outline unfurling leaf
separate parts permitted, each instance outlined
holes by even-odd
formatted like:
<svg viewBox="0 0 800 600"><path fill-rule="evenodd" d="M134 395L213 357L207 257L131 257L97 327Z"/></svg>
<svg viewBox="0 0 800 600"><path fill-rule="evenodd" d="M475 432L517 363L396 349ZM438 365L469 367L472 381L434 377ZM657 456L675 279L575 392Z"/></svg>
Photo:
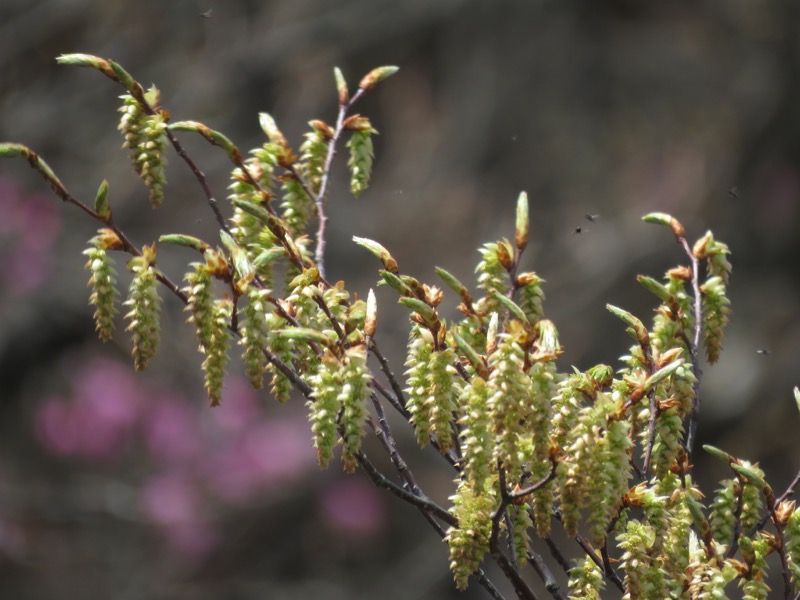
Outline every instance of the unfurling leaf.
<svg viewBox="0 0 800 600"><path fill-rule="evenodd" d="M395 66L384 66L373 69L370 73L363 77L359 84L360 88L366 91L371 89L378 83L393 75L399 71L399 67Z"/></svg>
<svg viewBox="0 0 800 600"><path fill-rule="evenodd" d="M523 191L519 194L517 205L516 214L515 243L519 252L521 252L527 247L529 231L529 206L527 193Z"/></svg>

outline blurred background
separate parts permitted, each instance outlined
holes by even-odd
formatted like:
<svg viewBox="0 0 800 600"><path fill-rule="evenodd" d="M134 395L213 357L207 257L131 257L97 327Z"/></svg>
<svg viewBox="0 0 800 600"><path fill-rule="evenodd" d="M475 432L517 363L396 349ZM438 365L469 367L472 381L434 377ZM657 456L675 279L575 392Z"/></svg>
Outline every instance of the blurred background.
<svg viewBox="0 0 800 600"><path fill-rule="evenodd" d="M269 111L296 147L312 118L335 121L334 65L341 68L353 87L374 66L396 64L401 71L366 96L358 108L378 128L373 186L356 201L348 194L342 156L336 165L330 203L329 274L363 296L377 281L377 261L350 241L353 234L378 240L391 250L404 272L434 284L437 264L469 282L482 243L513 236L514 205L521 189L531 197L532 240L524 265L547 280L545 312L557 323L565 349L561 370L615 362L630 345L621 325L604 307L609 301L648 318L654 300L633 281L637 272L657 276L686 259L668 231L640 222L647 211L666 211L680 219L693 240L710 229L733 249L732 320L720 363L703 367L701 439L761 464L776 490L784 490L800 463L799 416L792 397L800 363L800 4L789 0L706 0L666 3L620 0L601 2L421 0L311 0L275 1L233 0L4 0L0 5L0 140L24 143L41 153L75 196L90 203L102 178L108 178L115 219L140 246L167 232L191 233L215 243L215 224L200 187L176 155L169 158L167 200L154 214L116 133L120 88L92 70L59 67L56 55L81 51L115 59L145 85L155 82L175 120L194 119L225 133L243 150L262 144L256 113ZM194 337L176 300L165 300L162 348L147 374L134 374L124 333L105 346L94 339L82 252L97 226L57 200L25 162L3 160L0 171L0 590L20 600L47 598L384 598L455 598L445 547L414 510L372 487L364 476L317 470L301 400L283 406L247 388L234 361L222 408L207 409ZM381 288L379 341L400 373L408 324L392 293ZM184 146L206 173L218 199L225 199L230 167L220 151L188 135ZM436 457L408 450L408 458L428 493L446 503L452 475ZM176 282L193 255L187 250L163 248L158 261ZM726 472L699 452L695 460L709 490ZM487 597L476 585L460 598ZM121 285L130 282L119 260Z"/></svg>

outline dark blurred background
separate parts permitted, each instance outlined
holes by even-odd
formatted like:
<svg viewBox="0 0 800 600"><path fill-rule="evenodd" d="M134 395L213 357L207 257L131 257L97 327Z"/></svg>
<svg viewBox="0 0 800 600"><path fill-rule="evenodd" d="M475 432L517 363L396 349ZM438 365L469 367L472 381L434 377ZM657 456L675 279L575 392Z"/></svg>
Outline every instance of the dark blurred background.
<svg viewBox="0 0 800 600"><path fill-rule="evenodd" d="M376 65L397 64L401 71L369 94L358 108L379 129L373 185L358 201L348 195L341 156L330 199L329 275L363 296L377 282L377 261L349 241L353 234L379 240L393 252L403 271L435 284L435 264L470 282L480 244L513 235L514 205L520 189L531 196L532 242L524 265L546 278L547 314L556 322L566 349L561 370L614 361L630 346L619 322L603 308L608 301L647 317L655 303L633 280L637 272L657 276L685 259L669 231L640 222L641 215L659 209L680 218L693 239L710 229L733 249L732 318L720 364L704 368L701 440L762 464L776 490L783 490L800 463L799 416L792 397L800 353L800 4L790 0L707 0L663 3L623 0L602 2L419 0L299 0L287 1L219 0L3 0L0 4L0 140L21 142L41 152L75 196L90 203L102 178L108 179L115 218L138 245L167 232L191 233L215 242L216 230L201 189L177 156L170 157L166 206L153 214L116 133L119 88L94 71L56 66L60 53L85 52L116 59L144 84L156 83L175 120L195 119L227 134L244 150L263 143L256 113L269 111L297 147L310 119L335 120L334 66L340 66L352 85ZM81 253L97 226L50 195L43 181L21 161L3 160L0 174L0 591L21 600L44 598L454 598L445 547L414 510L370 487L363 476L316 469L301 400L284 407L247 389L234 362L222 409L206 408L195 341L177 301L165 300L163 344L150 372L138 376L129 364L126 335L103 347L94 339ZM407 324L391 293L380 289L380 341L401 373ZM219 151L187 135L184 144L208 176L217 198L225 198L230 166ZM445 503L452 474L434 457L410 451L409 458L430 494ZM176 281L193 254L165 247L158 261ZM699 452L695 461L709 490L726 472ZM478 587L458 597L486 597ZM120 282L130 281L120 260Z"/></svg>

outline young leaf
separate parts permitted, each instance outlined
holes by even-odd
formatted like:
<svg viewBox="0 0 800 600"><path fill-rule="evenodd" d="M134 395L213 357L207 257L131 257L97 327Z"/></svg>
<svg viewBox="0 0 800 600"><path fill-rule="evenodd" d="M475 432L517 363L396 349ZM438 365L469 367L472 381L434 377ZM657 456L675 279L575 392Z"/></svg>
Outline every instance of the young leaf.
<svg viewBox="0 0 800 600"><path fill-rule="evenodd" d="M515 243L519 252L522 252L526 247L528 243L529 227L529 206L527 193L523 191L519 194L517 205L516 214Z"/></svg>
<svg viewBox="0 0 800 600"><path fill-rule="evenodd" d="M382 261L385 269L393 274L397 274L399 271L397 263L386 248L377 242L366 238L354 236L352 239L357 244L365 248Z"/></svg>
<svg viewBox="0 0 800 600"><path fill-rule="evenodd" d="M395 66L383 66L374 69L365 76L364 76L359 84L360 88L366 91L370 90L378 83L393 75L399 71L399 67Z"/></svg>

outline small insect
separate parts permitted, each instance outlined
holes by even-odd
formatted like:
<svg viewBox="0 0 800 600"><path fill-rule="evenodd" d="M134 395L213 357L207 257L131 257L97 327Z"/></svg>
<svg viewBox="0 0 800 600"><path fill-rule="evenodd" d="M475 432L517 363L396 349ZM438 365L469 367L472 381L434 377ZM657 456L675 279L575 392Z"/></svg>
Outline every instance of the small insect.
<svg viewBox="0 0 800 600"><path fill-rule="evenodd" d="M593 223L597 222L596 221L600 216L599 214L595 214L587 213L586 215L585 213L585 218L589 221Z"/></svg>
<svg viewBox="0 0 800 600"><path fill-rule="evenodd" d="M763 355L764 356L769 356L771 353L771 351L767 349L757 349L757 351L756 352Z"/></svg>
<svg viewBox="0 0 800 600"><path fill-rule="evenodd" d="M207 10L199 13L201 17L208 19L212 18L212 15L213 9L209 9Z"/></svg>
<svg viewBox="0 0 800 600"><path fill-rule="evenodd" d="M730 188L729 192L728 192L731 197L736 198L740 198L740 194L738 189L735 185L734 187Z"/></svg>
<svg viewBox="0 0 800 600"><path fill-rule="evenodd" d="M584 232L584 228L582 227L576 227L573 232L573 234L577 234L575 235L581 234Z"/></svg>

